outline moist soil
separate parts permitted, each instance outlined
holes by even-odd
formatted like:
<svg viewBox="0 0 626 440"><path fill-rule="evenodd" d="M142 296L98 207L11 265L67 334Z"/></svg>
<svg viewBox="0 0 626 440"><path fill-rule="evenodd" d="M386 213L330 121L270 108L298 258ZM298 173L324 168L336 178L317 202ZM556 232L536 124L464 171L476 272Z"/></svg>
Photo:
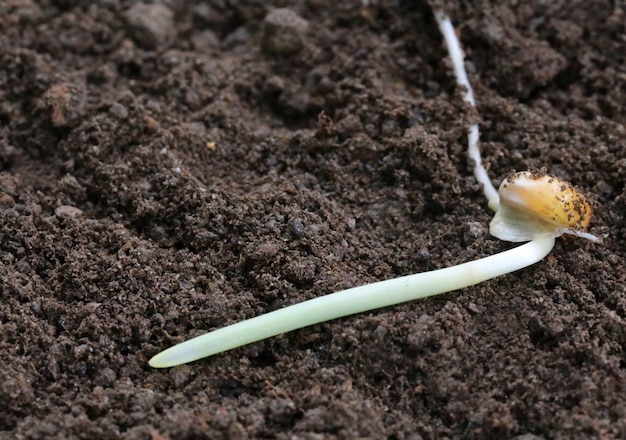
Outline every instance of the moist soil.
<svg viewBox="0 0 626 440"><path fill-rule="evenodd" d="M131 0L9 0L0 2L0 357L0 439L442 439L446 438L597 439L626 438L626 318L624 213L626 208L626 20L623 3L604 0L577 2L346 1L168 0L141 3ZM494 183L514 170L546 168L587 193L596 208L590 230L602 243L562 237L546 259L527 269L445 295L316 325L176 368L157 370L148 366L150 357L175 343L240 320L349 287L466 262L515 246L489 236L490 213L465 151L467 124L480 122L483 158ZM464 105L430 7L448 11L466 52L468 72L478 100L476 112Z"/></svg>

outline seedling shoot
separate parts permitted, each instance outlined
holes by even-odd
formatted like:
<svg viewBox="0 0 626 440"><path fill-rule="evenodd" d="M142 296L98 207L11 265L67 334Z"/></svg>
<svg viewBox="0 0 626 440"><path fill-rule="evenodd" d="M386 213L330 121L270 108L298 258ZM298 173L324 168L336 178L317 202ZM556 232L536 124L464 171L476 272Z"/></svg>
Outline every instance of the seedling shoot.
<svg viewBox="0 0 626 440"><path fill-rule="evenodd" d="M352 288L290 306L207 333L174 346L154 356L148 363L155 368L166 368L190 362L238 347L294 330L334 319L452 291L527 267L543 259L553 248L557 236L569 234L597 241L596 237L586 232L592 211L584 196L567 183L541 172L527 172L515 173L503 181L498 191L493 186L483 165L478 146L479 131L477 123L468 126L468 154L474 162L474 174L483 187L490 208L496 212L490 226L491 235L506 241L531 241L516 248L474 261L443 269L411 275ZM462 51L451 22L443 12L436 11L435 16L445 40L452 62L457 84L465 90L464 99L470 106L475 106L473 92L464 67Z"/></svg>

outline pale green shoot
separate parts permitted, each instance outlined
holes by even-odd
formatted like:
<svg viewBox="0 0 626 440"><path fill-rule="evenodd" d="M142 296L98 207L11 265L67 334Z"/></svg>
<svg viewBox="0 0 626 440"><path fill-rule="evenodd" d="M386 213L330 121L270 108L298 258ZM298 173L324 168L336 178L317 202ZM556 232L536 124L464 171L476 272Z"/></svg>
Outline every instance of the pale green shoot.
<svg viewBox="0 0 626 440"><path fill-rule="evenodd" d="M153 357L148 364L155 368L166 368L190 362L238 347L301 328L343 317L451 291L476 284L489 279L521 269L544 258L554 246L554 237L534 241L510 250L478 260L443 269L401 277L349 289L293 305L231 325L197 337L174 346Z"/></svg>

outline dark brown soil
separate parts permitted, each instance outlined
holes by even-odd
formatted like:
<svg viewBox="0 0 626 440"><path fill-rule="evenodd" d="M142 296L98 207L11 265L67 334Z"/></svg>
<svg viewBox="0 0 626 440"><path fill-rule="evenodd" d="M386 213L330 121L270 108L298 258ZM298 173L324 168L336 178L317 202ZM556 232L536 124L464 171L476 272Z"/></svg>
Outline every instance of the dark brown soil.
<svg viewBox="0 0 626 440"><path fill-rule="evenodd" d="M626 438L626 314L624 213L626 209L626 18L622 1L439 1L457 26L478 100L476 115L462 104L430 6L424 1L371 0L368 6L358 1L160 0L4 0L0 2L0 356L0 439L21 439L383 439L503 438L593 439ZM590 194L597 208L590 231L605 238L601 245L578 239L560 239L549 257L531 268L459 292L314 326L177 368L156 371L146 364L151 355L192 336L290 304L356 285L457 264L512 247L488 235L489 212L466 155L465 125L478 117L481 125L483 154L494 183L511 171L545 167Z"/></svg>

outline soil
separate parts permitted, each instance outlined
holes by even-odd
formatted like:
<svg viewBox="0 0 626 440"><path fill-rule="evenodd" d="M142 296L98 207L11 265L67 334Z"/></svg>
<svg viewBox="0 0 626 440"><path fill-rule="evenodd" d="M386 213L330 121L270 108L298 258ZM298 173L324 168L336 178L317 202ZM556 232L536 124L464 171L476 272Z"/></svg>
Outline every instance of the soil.
<svg viewBox="0 0 626 440"><path fill-rule="evenodd" d="M626 21L624 3L605 0L536 2L353 0L347 1L167 0L142 3L131 0L7 0L0 2L0 354L5 363L0 373L0 439L443 439L447 438L588 439L626 438L626 296L625 291L626 213ZM488 235L490 214L466 153L466 127L471 120L480 122L483 158L495 183L512 171L545 167L583 190L597 207L590 229L603 243L561 238L548 258L529 268L461 291L313 326L180 367L158 370L147 366L151 356L179 341L274 309L353 286L470 261L515 246ZM469 75L479 102L476 112L464 106L430 7L448 11L466 52Z"/></svg>

